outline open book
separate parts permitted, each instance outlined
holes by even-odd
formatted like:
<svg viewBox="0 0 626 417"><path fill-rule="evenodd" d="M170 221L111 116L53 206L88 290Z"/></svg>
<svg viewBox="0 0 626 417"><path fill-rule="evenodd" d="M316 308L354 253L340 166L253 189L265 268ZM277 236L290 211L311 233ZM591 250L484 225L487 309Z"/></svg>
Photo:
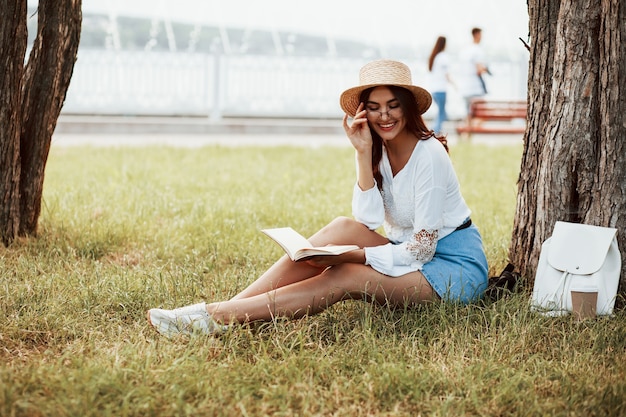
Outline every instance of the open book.
<svg viewBox="0 0 626 417"><path fill-rule="evenodd" d="M296 261L319 255L338 255L360 248L356 245L335 245L319 247L315 247L303 236L290 227L282 227L284 228L263 229L261 231L278 243L292 260Z"/></svg>

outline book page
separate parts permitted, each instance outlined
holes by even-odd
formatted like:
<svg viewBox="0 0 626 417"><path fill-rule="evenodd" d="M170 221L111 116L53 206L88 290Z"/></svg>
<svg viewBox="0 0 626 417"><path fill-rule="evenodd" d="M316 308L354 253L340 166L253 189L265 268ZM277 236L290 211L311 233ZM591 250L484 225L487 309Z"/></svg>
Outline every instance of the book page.
<svg viewBox="0 0 626 417"><path fill-rule="evenodd" d="M305 248L311 248L312 246L308 240L290 227L282 227L284 228L265 229L261 231L277 242L285 251L289 255L291 259L295 259L295 253L299 250Z"/></svg>
<svg viewBox="0 0 626 417"><path fill-rule="evenodd" d="M332 245L320 247L313 247L307 239L290 227L284 227L282 228L266 229L260 230L274 240L280 245L292 260L299 260L313 256L320 255L337 255L360 248L356 245Z"/></svg>

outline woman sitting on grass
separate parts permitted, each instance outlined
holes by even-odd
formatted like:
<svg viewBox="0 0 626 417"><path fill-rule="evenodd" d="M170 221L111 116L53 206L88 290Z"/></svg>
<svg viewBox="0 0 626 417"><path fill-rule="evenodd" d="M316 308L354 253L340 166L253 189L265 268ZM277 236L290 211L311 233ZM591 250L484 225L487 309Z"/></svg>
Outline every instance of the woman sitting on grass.
<svg viewBox="0 0 626 417"><path fill-rule="evenodd" d="M421 115L430 107L432 99L427 91L412 84L409 67L399 62L379 59L366 65L360 70L360 85L342 92L340 103L345 113L343 127L356 153L357 176L352 201L354 219L343 217L337 218L308 239L315 246L354 244L361 248L336 256L317 256L301 262L293 262L285 255L249 286L230 300L210 303L200 303L172 310L152 309L148 311L148 322L167 338L183 334L212 334L222 332L229 324L271 320L276 317L298 318L319 313L335 303L345 300L367 300L390 306L409 306L441 300L464 303L479 299L487 287L488 269L480 234L470 220L470 210L461 195L457 178L448 155L446 141L427 129ZM375 232L382 224L386 236ZM354 119L348 124L348 115Z"/></svg>

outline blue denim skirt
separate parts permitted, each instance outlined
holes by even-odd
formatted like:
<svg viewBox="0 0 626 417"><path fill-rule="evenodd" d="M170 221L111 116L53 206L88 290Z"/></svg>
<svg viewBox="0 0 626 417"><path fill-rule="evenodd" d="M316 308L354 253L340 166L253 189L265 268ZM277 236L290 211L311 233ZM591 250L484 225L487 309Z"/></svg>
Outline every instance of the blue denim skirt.
<svg viewBox="0 0 626 417"><path fill-rule="evenodd" d="M456 231L438 241L436 251L432 260L424 265L421 271L434 290L444 301L457 302L464 304L481 299L488 284L488 266L483 247L481 236L475 224L470 227Z"/></svg>

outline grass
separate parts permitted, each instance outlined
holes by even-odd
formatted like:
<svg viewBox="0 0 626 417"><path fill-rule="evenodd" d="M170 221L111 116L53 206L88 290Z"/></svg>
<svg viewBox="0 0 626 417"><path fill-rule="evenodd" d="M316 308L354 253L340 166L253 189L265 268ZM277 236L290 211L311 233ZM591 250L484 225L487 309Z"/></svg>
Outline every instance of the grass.
<svg viewBox="0 0 626 417"><path fill-rule="evenodd" d="M53 148L47 167L43 210L38 239L23 239L0 251L0 416L262 416L325 416L508 415L617 416L626 414L626 324L621 310L615 316L578 323L569 317L549 319L528 312L529 289L498 301L466 306L436 304L409 311L394 311L359 302L342 303L317 316L295 321L283 320L235 329L222 337L171 342L158 336L145 322L145 309L156 306L173 307L198 301L227 299L245 287L282 253L259 229L289 225L308 235L337 215L349 215L354 172L352 150L332 148L235 148L209 147L198 149L154 148ZM450 150L473 219L482 232L493 276L505 265L514 212L521 146L491 147L461 143Z"/></svg>

